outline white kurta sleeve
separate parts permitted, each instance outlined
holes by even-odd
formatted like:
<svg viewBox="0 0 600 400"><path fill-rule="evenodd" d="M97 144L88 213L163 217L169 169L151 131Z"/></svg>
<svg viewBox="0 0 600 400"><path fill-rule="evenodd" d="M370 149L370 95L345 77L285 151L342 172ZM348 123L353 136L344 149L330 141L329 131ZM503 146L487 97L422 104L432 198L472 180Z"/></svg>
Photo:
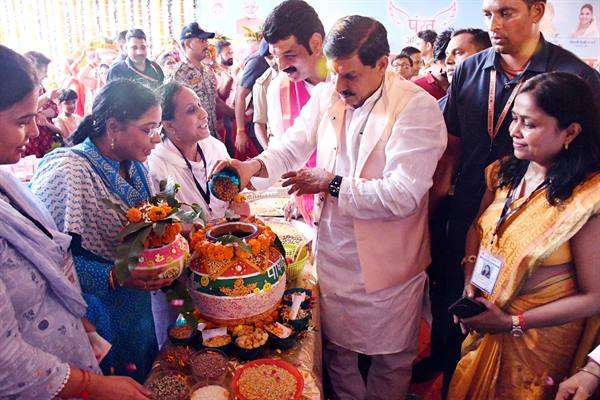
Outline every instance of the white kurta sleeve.
<svg viewBox="0 0 600 400"><path fill-rule="evenodd" d="M433 183L432 178L439 160L445 149L447 141L447 133L443 117L435 100L425 92L420 92L409 102L399 116L394 125L385 149L386 163L382 178L369 180L352 177L343 177L338 200L338 206L342 214L361 219L405 217L414 213Z"/></svg>
<svg viewBox="0 0 600 400"><path fill-rule="evenodd" d="M593 360L595 362L599 364L600 364L600 346L598 346L589 354L589 358Z"/></svg>
<svg viewBox="0 0 600 400"><path fill-rule="evenodd" d="M285 173L302 167L307 161L312 153L316 149L318 128L327 106L326 102L329 84L325 83L315 87L311 96L292 125L282 136L271 141L268 148L257 157L264 162L268 172L269 179L253 178L252 183L258 189L269 187Z"/></svg>

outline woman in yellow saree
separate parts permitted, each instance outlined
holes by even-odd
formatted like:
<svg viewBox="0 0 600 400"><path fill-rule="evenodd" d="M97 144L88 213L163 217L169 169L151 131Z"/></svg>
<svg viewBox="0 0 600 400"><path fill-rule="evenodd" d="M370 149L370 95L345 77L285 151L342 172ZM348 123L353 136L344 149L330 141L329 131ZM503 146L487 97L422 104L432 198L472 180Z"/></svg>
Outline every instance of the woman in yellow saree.
<svg viewBox="0 0 600 400"><path fill-rule="evenodd" d="M459 320L462 328L470 333L463 344L463 354L451 382L448 399L488 400L497 399L525 400L552 399L561 379L567 376L579 346L589 338L594 338L598 330L591 317L600 313L600 260L597 243L600 232L600 218L595 217L600 211L600 124L590 88L576 75L558 72L540 75L527 81L515 101L510 134L513 140L514 155L493 164L486 170L488 189L482 200L479 219L467 235L466 254L471 256L465 267L465 294L484 304L487 310L476 316Z"/></svg>

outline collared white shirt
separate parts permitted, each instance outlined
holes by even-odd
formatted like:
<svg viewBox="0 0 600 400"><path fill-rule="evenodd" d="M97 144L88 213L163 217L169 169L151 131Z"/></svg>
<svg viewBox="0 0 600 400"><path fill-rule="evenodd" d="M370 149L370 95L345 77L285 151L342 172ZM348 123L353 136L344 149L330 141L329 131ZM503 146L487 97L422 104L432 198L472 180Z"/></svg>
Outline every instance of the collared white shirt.
<svg viewBox="0 0 600 400"><path fill-rule="evenodd" d="M330 197L324 206L319 227L316 255L318 276L320 284L323 331L326 338L337 345L362 354L389 354L399 352L406 348L406 343L398 339L405 336L415 314L420 315L423 305L424 284L426 280L424 272L407 283L372 293L367 293L361 274L361 269L354 231L353 217L345 214L340 208L337 199ZM362 137L361 131L375 104L381 99L381 87L358 108L347 107L345 122L346 134L340 136L339 151L335 166L335 174L344 177L354 176ZM406 310L416 310L412 315L406 316Z"/></svg>
<svg viewBox="0 0 600 400"><path fill-rule="evenodd" d="M335 344L353 351L369 355L398 353L416 346L421 314L427 309L425 292L426 274L422 272L407 282L367 294L358 252L354 223L355 219L394 219L407 217L415 211L428 193L437 162L446 144L446 131L439 109L429 94L423 91L416 92L393 123L392 133L385 143L385 163L381 179L365 179L358 177L356 169L362 138L360 132L368 115L379 95L380 88L359 108L346 110L344 123L346 128L339 143L334 171L343 178L338 199L329 196L324 205L318 229L316 253L321 295L322 322L324 336ZM322 119L326 118L334 88L331 83L323 83L316 86L293 126L285 134L286 140L275 141L259 158L265 162L270 180L280 177L282 173L300 168L319 143L318 128ZM412 240L408 237L386 238L380 240ZM254 186L264 185L264 180L252 179Z"/></svg>

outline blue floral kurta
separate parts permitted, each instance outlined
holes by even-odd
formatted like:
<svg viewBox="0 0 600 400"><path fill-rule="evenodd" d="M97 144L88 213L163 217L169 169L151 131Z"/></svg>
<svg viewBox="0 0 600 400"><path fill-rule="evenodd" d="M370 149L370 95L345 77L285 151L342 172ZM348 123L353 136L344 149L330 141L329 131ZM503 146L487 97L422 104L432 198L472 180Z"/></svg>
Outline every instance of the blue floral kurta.
<svg viewBox="0 0 600 400"><path fill-rule="evenodd" d="M115 260L115 251L118 243L116 236L125 222L125 210L151 197L145 168L140 162L130 162L128 172L131 178L129 183L119 175L119 163L102 155L92 141L88 139L79 145L66 149L59 149L47 155L41 162L37 172L32 181L32 191L46 204L59 229L74 236L73 253L84 296L88 304L88 317L96 326L99 333L114 345L101 366L104 372L130 376L142 382L150 369L158 350L154 318L168 319L165 315L152 315L152 297L161 295L120 287L113 291L108 285L108 274ZM123 212L119 213L103 203L101 199L108 199L121 207Z"/></svg>

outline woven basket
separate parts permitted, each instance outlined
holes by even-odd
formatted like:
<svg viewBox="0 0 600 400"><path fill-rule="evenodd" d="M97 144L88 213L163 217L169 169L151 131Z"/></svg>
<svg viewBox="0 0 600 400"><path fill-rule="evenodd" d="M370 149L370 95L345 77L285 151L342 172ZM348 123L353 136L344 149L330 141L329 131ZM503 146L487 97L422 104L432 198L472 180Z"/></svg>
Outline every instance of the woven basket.
<svg viewBox="0 0 600 400"><path fill-rule="evenodd" d="M309 252L307 251L305 255L301 258L293 262L288 264L286 268L286 273L288 281L294 281L301 276L304 269L305 264L309 257ZM289 258L294 259L296 252L300 246L293 244L284 244L284 248L286 252L286 257Z"/></svg>

